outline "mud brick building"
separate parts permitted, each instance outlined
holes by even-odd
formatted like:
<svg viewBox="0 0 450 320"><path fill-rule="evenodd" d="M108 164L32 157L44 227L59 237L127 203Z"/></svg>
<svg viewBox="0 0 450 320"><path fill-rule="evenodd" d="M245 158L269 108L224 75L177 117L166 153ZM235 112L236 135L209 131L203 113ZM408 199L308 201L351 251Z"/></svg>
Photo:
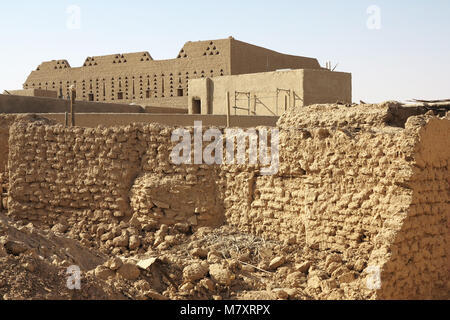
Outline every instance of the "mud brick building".
<svg viewBox="0 0 450 320"><path fill-rule="evenodd" d="M165 107L180 107L188 109L189 79L209 78L221 76L246 74L273 71L289 68L294 69L322 69L316 59L283 54L260 47L236 40L231 37L227 39L187 42L174 59L164 60L154 60L149 52L143 52L92 57L87 57L82 67L73 67L65 60L55 60L42 63L36 70L31 73L24 84L24 89L39 89L56 91L59 97L67 97L71 84L76 87L77 99L82 101L118 103L134 103Z"/></svg>

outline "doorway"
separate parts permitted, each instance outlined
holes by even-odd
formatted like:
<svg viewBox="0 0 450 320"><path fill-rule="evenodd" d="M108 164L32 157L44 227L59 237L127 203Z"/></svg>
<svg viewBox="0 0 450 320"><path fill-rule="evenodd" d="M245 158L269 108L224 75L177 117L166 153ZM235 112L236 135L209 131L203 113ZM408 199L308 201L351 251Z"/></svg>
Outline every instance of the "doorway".
<svg viewBox="0 0 450 320"><path fill-rule="evenodd" d="M199 99L195 99L195 97L192 101L192 113L195 114L201 114L201 100Z"/></svg>

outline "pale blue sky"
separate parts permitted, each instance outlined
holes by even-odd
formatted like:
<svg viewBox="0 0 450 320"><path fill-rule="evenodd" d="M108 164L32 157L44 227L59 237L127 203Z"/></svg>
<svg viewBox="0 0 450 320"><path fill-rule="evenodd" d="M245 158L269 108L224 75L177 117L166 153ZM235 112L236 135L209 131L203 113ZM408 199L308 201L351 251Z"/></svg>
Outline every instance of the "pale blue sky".
<svg viewBox="0 0 450 320"><path fill-rule="evenodd" d="M81 65L87 56L142 51L149 51L154 59L167 59L175 57L185 42L190 41L216 39L232 36L239 40L262 46L284 53L314 57L324 66L328 60L339 64L337 71L344 71L353 73L353 101L377 102L390 99L403 100L414 98L450 98L450 0L385 0L381 1L351 0L340 1L326 0L307 1L297 0L258 1L254 0L237 0L218 1L214 0L128 1L60 0L56 1L16 0L0 2L0 32L2 45L0 52L0 90L21 88L28 74L42 62L55 59L67 59L73 68ZM69 15L66 11L71 4L81 7L81 30L70 30L66 25ZM381 11L381 30L372 30L367 27L368 14L367 7L377 5Z"/></svg>

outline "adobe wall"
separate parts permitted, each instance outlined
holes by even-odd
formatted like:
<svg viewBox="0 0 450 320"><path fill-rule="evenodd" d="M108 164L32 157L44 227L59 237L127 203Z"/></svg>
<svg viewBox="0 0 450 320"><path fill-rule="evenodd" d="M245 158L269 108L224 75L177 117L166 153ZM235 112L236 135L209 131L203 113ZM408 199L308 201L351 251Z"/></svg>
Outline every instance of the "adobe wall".
<svg viewBox="0 0 450 320"><path fill-rule="evenodd" d="M330 103L336 103L338 102L348 104L352 103L352 73L336 72L330 72L327 70L304 70L303 75L303 105L321 104Z"/></svg>
<svg viewBox="0 0 450 320"><path fill-rule="evenodd" d="M410 118L406 124L407 130L417 138L412 155L409 177L403 181L399 181L398 185L406 190L407 197L403 203L403 208L397 216L392 215L385 220L383 228L374 241L374 248L369 259L369 265L383 265L382 278L385 283L377 295L381 299L421 299L425 298L442 299L448 299L450 295L450 167L450 150L449 146L450 136L450 116L446 121L428 117Z"/></svg>
<svg viewBox="0 0 450 320"><path fill-rule="evenodd" d="M315 128L319 146L299 148L305 150L311 163L303 156L298 163L312 178L302 191L302 200L298 202L304 205L306 242L322 250L329 249L366 260L365 267L379 267L381 271L381 288L375 292L378 299L432 299L448 298L450 293L449 246L450 181L449 163L450 118L440 119L428 115L407 117L421 111L387 104L366 112L366 110L347 109L347 114L343 113L323 121L322 111L311 109L301 122L301 127L305 127L305 119L313 120L308 125ZM354 290L371 296L364 280ZM293 127L284 121L287 116L279 121L279 126ZM345 122L354 124L346 129L338 129L345 127ZM354 259L355 266L361 263Z"/></svg>
<svg viewBox="0 0 450 320"><path fill-rule="evenodd" d="M29 113L61 113L70 112L70 101L65 99L57 99L41 97L16 96L14 95L0 95L0 113L12 114ZM75 107L76 112L85 113L143 113L144 109L140 106L136 105L116 104L106 103L95 103L91 102L77 101Z"/></svg>
<svg viewBox="0 0 450 320"><path fill-rule="evenodd" d="M29 89L25 89L21 90L8 90L8 93L12 95L36 97L57 98L57 92L53 90L30 89Z"/></svg>
<svg viewBox="0 0 450 320"><path fill-rule="evenodd" d="M1 173L9 171L8 170L7 165L8 161L9 145L8 147L9 133L9 129L12 123L16 122L16 116L8 115L2 115L0 118L0 151L1 149L0 156L0 171Z"/></svg>
<svg viewBox="0 0 450 320"><path fill-rule="evenodd" d="M239 95L236 100L234 92L250 92L251 97L250 102L250 115L279 116L284 113L285 96L289 95L285 92L280 92L278 98L278 111L276 107L277 103L277 97L276 93L278 88L294 91L299 97L303 97L303 70L297 70L293 71L273 72L227 76L209 79L198 79L190 81L190 91L189 110L192 111L192 98L201 98L202 110L202 114L227 115L226 92L230 93L231 115L248 115L248 110L235 109L232 107L248 108L248 97L245 95ZM258 103L255 110L255 94L269 109ZM288 105L292 105L292 100L289 96ZM303 105L301 101L297 101L299 105ZM209 104L209 108L202 107ZM209 80L210 84L206 84Z"/></svg>
<svg viewBox="0 0 450 320"><path fill-rule="evenodd" d="M144 109L146 113L157 114L187 114L188 112L189 111L185 108L164 107L156 106L145 106Z"/></svg>
<svg viewBox="0 0 450 320"><path fill-rule="evenodd" d="M26 121L24 122L35 121L43 121L48 124L55 123L48 119L39 118L39 116L26 114L10 114L8 115L0 115L0 168L0 176L6 175L7 177L8 171L9 137L10 126L16 122Z"/></svg>
<svg viewBox="0 0 450 320"><path fill-rule="evenodd" d="M233 39L231 41L231 75L235 75L253 73L257 73L275 71L281 69L321 69L320 65L315 58L302 57L284 54L240 41Z"/></svg>
<svg viewBox="0 0 450 320"><path fill-rule="evenodd" d="M204 126L213 126L222 127L226 126L227 122L226 116L210 116L179 114L159 114L162 111L170 111L163 108L154 108L148 107L145 111L154 112L158 112L158 114L145 113L146 114L110 113L77 113L75 119L77 126L90 128L103 127L124 126L136 123L146 124L153 123L157 123L170 126L192 126L195 121L202 121ZM0 147L3 152L0 155L0 175L7 174L7 165L9 146L8 142L10 126L17 121L28 121L31 119L48 119L54 123L65 124L65 114L61 113L37 113L35 114L0 114ZM275 127L279 117L263 116L233 116L230 120L231 125L238 125L243 128L259 126L266 126ZM169 109L173 111L177 109Z"/></svg>
<svg viewBox="0 0 450 320"><path fill-rule="evenodd" d="M206 165L176 166L170 162L169 155L175 144L169 140L173 127L136 124L125 127L103 128L66 128L33 122L15 122L10 129L9 176L9 214L14 217L52 226L62 219L68 220L74 236L81 234L83 241L107 250L127 251L125 238L132 234L140 239L140 248L129 249L138 252L155 239L153 233L162 224L187 224L193 227L226 223L238 226L240 230L288 243L302 243L312 251L325 255L316 285L307 290L312 297L334 296L350 299L449 298L450 286L448 267L449 241L450 185L449 160L450 118L439 118L428 115L413 115L422 112L387 103L379 106L367 105L348 108L336 105L317 105L289 111L279 120L280 138L280 170L274 176L262 176L259 166L233 165L211 166ZM373 266L381 271L381 287L368 288ZM134 228L121 229L121 222ZM107 222L112 218L118 222L115 226Z"/></svg>
<svg viewBox="0 0 450 320"><path fill-rule="evenodd" d="M76 237L82 236L84 245L98 247L109 252L116 250L123 252L130 250L128 239L134 236L139 240L139 245L131 251L143 253L155 240L154 232L163 224L169 225L180 224L189 226L217 226L223 223L223 206L217 198L217 169L206 166L176 166L169 162L169 150L175 145L170 142L171 128L155 124L108 128L65 128L59 125L45 126L38 123L28 123L15 122L10 129L9 178L9 198L8 209L11 216L41 225L52 226L61 222L71 224L70 235Z"/></svg>
<svg viewBox="0 0 450 320"><path fill-rule="evenodd" d="M227 114L226 92L230 93L231 114L243 115L249 113L248 109L249 105L248 96L240 93L236 98L235 92L250 93L250 114L263 115L281 115L286 111L285 107L310 105L320 103L352 103L352 94L351 73L331 72L327 70L315 70L301 69L299 70L291 70L227 76L202 79L195 79L190 81L190 94L188 104L189 113L193 113L193 99L201 99L202 114ZM236 106L247 110L232 108ZM255 95L257 99L255 105Z"/></svg>

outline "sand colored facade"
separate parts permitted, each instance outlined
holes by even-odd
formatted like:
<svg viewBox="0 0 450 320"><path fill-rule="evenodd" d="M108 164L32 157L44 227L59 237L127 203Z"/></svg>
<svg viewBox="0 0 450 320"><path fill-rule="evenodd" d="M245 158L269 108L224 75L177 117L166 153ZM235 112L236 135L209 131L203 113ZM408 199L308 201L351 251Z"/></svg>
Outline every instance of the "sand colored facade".
<svg viewBox="0 0 450 320"><path fill-rule="evenodd" d="M262 176L260 165L173 165L169 155L177 143L171 141L171 132L176 128L154 124L135 124L123 127L67 128L41 120L13 121L9 133L9 216L37 224L52 226L65 219L76 234L83 234L83 242L109 250L118 249L137 252L158 237L149 230L187 222L192 228L230 224L243 231L293 244L302 244L322 257L320 264L308 273L306 292L312 297L342 299L385 299L448 298L450 290L449 256L449 160L450 118L425 115L419 110L388 103L381 105L349 107L334 105L320 105L291 109L277 122L280 133L280 168L274 176ZM130 246L118 226L126 223L133 224L138 245ZM380 270L380 287L368 287L373 270ZM108 230L111 221L118 221L115 229Z"/></svg>
<svg viewBox="0 0 450 320"><path fill-rule="evenodd" d="M24 85L24 89L35 89L54 90L58 92L58 96L67 97L71 84L76 87L77 99L83 101L122 103L136 103L153 106L167 106L187 108L190 79L272 71L285 68L302 69L322 69L316 59L287 55L283 54L236 40L231 37L226 39L208 41L188 42L184 45L175 59L163 60L154 60L148 52L122 54L94 57L88 57L82 67L72 68L66 60L55 60L43 63L34 71L30 74Z"/></svg>
<svg viewBox="0 0 450 320"><path fill-rule="evenodd" d="M190 80L190 89L188 109L190 114L227 114L227 106L226 93L230 94L230 115L265 115L280 116L289 108L297 106L298 107L320 103L343 103L347 104L352 102L352 86L350 73L334 72L327 70L315 70L304 69L300 70L291 70L228 76Z"/></svg>

